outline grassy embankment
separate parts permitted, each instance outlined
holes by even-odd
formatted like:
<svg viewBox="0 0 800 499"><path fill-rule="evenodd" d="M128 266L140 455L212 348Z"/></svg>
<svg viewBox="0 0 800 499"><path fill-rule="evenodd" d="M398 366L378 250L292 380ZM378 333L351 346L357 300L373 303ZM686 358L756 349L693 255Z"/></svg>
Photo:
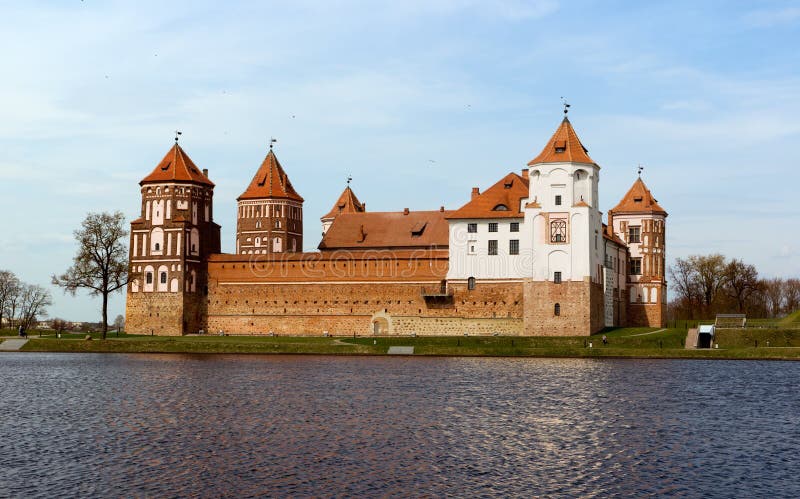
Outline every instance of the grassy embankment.
<svg viewBox="0 0 800 499"><path fill-rule="evenodd" d="M43 338L33 338L23 347L24 351L149 353L213 353L381 355L386 354L389 346L415 346L415 355L477 356L598 357L743 359L752 358L779 359L800 359L800 330L768 329L729 330L719 331L717 337L720 349L687 350L683 348L686 331L682 329L619 328L605 331L609 344L602 345L602 334L586 337L396 337L360 338L215 336L156 337L120 334L119 339L113 334L105 341L95 339L86 342L84 334L64 335L58 340L54 334L45 332Z"/></svg>

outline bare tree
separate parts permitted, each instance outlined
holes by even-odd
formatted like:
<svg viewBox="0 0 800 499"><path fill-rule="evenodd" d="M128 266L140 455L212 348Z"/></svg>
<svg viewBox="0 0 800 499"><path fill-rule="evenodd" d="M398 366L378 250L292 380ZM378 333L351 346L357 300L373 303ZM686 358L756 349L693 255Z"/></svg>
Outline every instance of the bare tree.
<svg viewBox="0 0 800 499"><path fill-rule="evenodd" d="M744 313L749 300L756 293L761 289L761 283L758 277L758 272L754 266L737 259L734 259L725 266L725 281L724 288L726 293L736 304L739 313Z"/></svg>
<svg viewBox="0 0 800 499"><path fill-rule="evenodd" d="M128 282L127 248L123 242L128 233L124 225L124 215L118 211L114 213L88 213L80 228L74 234L79 245L78 252L73 259L73 265L61 276L52 275L52 283L63 288L68 292L74 295L79 288L87 289L92 295L102 295L102 325L103 339L106 339L108 326L107 314L108 298L110 294L123 288Z"/></svg>
<svg viewBox="0 0 800 499"><path fill-rule="evenodd" d="M726 261L724 256L718 253L710 255L693 255L689 257L689 261L694 268L696 284L704 308L703 313L709 314L713 312L717 296L724 284L726 279L725 275Z"/></svg>
<svg viewBox="0 0 800 499"><path fill-rule="evenodd" d="M123 315L119 314L115 319L114 324L118 334L124 327L125 319Z"/></svg>
<svg viewBox="0 0 800 499"><path fill-rule="evenodd" d="M52 328L59 334L68 329L69 329L69 323L63 319L59 318L54 318L52 321Z"/></svg>
<svg viewBox="0 0 800 499"><path fill-rule="evenodd" d="M19 312L18 321L21 326L28 330L36 321L38 316L44 315L48 306L52 305L52 298L49 291L41 286L26 284L22 286L19 303Z"/></svg>
<svg viewBox="0 0 800 499"><path fill-rule="evenodd" d="M800 279L794 278L790 278L785 281L784 286L784 305L787 313L792 313L800 308Z"/></svg>
<svg viewBox="0 0 800 499"><path fill-rule="evenodd" d="M13 319L16 311L16 303L20 292L21 284L19 280L12 271L0 270L0 327L2 327L2 322L4 317Z"/></svg>
<svg viewBox="0 0 800 499"><path fill-rule="evenodd" d="M694 267L689 259L677 258L674 265L669 267L668 271L673 288L677 295L677 301L674 303L677 309L683 308L690 319L695 319L694 314L699 304L700 299L696 284L696 273Z"/></svg>
<svg viewBox="0 0 800 499"><path fill-rule="evenodd" d="M769 317L776 317L780 315L783 309L784 303L785 281L780 278L764 279L761 284L765 300L769 310Z"/></svg>

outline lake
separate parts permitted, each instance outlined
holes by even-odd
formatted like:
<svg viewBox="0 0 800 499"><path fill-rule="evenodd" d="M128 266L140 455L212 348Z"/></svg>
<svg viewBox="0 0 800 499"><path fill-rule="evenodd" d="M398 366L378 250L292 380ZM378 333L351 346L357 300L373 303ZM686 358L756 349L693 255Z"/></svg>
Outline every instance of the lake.
<svg viewBox="0 0 800 499"><path fill-rule="evenodd" d="M695 497L800 497L800 366L799 362L462 358L0 353L0 497L232 496L484 497L677 495Z"/></svg>

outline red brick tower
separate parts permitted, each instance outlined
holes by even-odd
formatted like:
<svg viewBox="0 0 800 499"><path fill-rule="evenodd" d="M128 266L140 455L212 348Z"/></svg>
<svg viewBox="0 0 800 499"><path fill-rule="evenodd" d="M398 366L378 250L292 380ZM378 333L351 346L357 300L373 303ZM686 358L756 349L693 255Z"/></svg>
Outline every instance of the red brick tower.
<svg viewBox="0 0 800 499"><path fill-rule="evenodd" d="M130 247L130 274L133 278L127 289L126 316L126 329L134 334L178 335L197 332L205 327L205 309L207 289L207 256L220 252L220 226L213 222L213 184L208 178L206 169L201 172L178 144L177 141L152 172L141 181L141 217L131 223Z"/></svg>
<svg viewBox="0 0 800 499"><path fill-rule="evenodd" d="M664 327L666 319L667 285L665 274L665 224L668 214L657 202L641 178L637 178L633 185L616 207L608 212L609 225L613 227L614 233L628 245L630 255L627 276L627 283L629 299L628 314L628 326Z"/></svg>
<svg viewBox="0 0 800 499"><path fill-rule="evenodd" d="M238 198L236 253L242 254L268 254L292 252L302 252L303 244L303 198L296 192L270 146L270 150L246 190Z"/></svg>

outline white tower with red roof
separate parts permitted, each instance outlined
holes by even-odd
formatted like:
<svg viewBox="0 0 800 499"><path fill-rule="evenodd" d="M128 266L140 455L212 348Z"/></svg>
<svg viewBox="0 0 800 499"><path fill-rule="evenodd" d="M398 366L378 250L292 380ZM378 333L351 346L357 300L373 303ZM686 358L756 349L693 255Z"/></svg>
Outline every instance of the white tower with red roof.
<svg viewBox="0 0 800 499"><path fill-rule="evenodd" d="M530 272L531 281L525 287L525 325L527 334L542 335L587 334L599 331L604 325L603 301L604 253L602 216L599 210L598 186L600 166L589 156L566 115L562 122L540 154L529 162L529 201L525 208L525 225L531 227L531 243L534 255Z"/></svg>

